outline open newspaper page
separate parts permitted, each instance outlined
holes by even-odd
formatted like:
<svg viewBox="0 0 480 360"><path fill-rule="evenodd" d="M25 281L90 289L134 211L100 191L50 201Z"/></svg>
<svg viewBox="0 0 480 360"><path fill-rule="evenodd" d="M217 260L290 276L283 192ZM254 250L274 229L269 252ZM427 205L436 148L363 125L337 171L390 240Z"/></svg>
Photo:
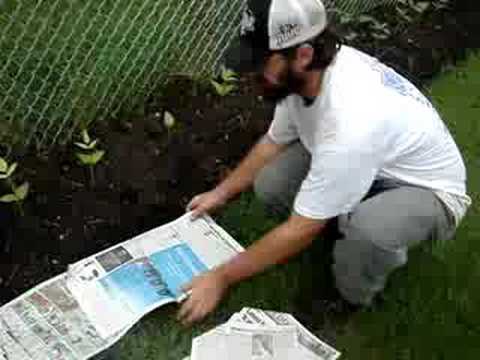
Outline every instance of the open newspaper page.
<svg viewBox="0 0 480 360"><path fill-rule="evenodd" d="M86 359L100 352L115 342L124 333L118 333L107 339L102 338L90 321L66 286L66 274L62 274L41 284L13 301L0 308L0 359L5 360L57 359L68 360Z"/></svg>
<svg viewBox="0 0 480 360"><path fill-rule="evenodd" d="M244 249L208 216L192 220L191 214L187 213L179 219L154 229L79 262L71 266L67 285L101 336L105 338L134 325L141 317L156 308L170 302L181 301L185 295L181 288L198 275L229 260Z"/></svg>
<svg viewBox="0 0 480 360"><path fill-rule="evenodd" d="M129 308L136 308L138 315L144 310L148 312L151 303L157 300L157 306L168 300L175 301L181 298L179 288L195 274L219 264L243 250L234 240L209 217L205 217L192 222L185 216L176 221L153 230L73 265L70 270L37 286L16 299L0 308L0 360L30 360L34 359L75 360L87 359L110 347L123 336L134 323L125 321L124 312ZM112 315L122 319L122 323L117 325L117 329L101 333L97 327L98 323L109 319L96 311L87 315L84 309L85 304L97 306L102 310L109 307L123 310ZM157 275L157 265L163 267L160 279ZM128 264L140 264L140 273L135 266L129 269ZM111 292L112 299L105 295L106 289ZM125 291L132 291L133 298L129 298ZM95 299L88 298L97 295L106 296ZM71 292L72 283L78 293ZM168 288L162 285L168 283ZM126 267L128 271L122 271Z"/></svg>
<svg viewBox="0 0 480 360"><path fill-rule="evenodd" d="M340 357L341 353L319 339L308 330L290 314L250 308L245 308L233 319L236 321L240 321L254 325L265 326L277 325L278 326L289 326L294 325L297 329L297 340L303 355L301 358L315 360L335 360Z"/></svg>

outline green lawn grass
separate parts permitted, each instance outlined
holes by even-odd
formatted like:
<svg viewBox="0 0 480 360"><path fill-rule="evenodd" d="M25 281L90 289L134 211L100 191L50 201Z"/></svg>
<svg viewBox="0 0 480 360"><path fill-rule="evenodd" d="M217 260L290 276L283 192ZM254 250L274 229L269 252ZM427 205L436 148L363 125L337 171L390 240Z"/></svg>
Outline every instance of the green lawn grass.
<svg viewBox="0 0 480 360"><path fill-rule="evenodd" d="M445 118L465 158L468 170L469 191L474 203L455 238L443 246L430 249L423 247L412 252L408 266L392 275L385 293L385 301L374 309L362 311L336 327L337 335L335 344L343 353L343 359L399 359L478 359L480 355L480 232L480 169L480 58L474 56L465 64L437 79L431 87L431 95ZM286 266L278 267L234 289L216 315L192 329L183 329L174 319L176 308L162 309L144 319L136 331L121 341L122 359L179 359L188 353L192 337L222 321L231 313L247 306L286 311L293 311L293 301L300 288L300 279L314 270L301 255ZM236 203L228 207L218 220L241 244L248 245L279 222L268 217L260 204L247 194ZM319 337L327 335L320 332Z"/></svg>

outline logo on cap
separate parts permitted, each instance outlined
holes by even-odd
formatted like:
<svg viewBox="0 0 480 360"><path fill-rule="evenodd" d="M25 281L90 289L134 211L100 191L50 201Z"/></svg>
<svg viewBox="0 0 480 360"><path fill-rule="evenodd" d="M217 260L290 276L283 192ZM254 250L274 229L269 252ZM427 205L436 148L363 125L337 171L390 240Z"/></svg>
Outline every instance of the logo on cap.
<svg viewBox="0 0 480 360"><path fill-rule="evenodd" d="M299 24L295 23L285 23L287 24L282 24L278 26L278 29L276 33L272 35L272 37L275 42L277 47L280 47L285 43L298 36L301 30L301 26Z"/></svg>

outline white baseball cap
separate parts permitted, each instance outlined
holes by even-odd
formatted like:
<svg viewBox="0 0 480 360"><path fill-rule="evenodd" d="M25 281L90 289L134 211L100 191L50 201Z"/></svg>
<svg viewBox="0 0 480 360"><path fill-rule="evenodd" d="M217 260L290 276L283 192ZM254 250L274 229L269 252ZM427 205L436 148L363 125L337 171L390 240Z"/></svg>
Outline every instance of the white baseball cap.
<svg viewBox="0 0 480 360"><path fill-rule="evenodd" d="M268 52L290 48L303 43L315 37L324 31L328 24L326 8L321 0L248 0L246 9L244 11L240 26L240 35L234 42L227 52L226 61L228 67L238 71L249 71L254 70Z"/></svg>

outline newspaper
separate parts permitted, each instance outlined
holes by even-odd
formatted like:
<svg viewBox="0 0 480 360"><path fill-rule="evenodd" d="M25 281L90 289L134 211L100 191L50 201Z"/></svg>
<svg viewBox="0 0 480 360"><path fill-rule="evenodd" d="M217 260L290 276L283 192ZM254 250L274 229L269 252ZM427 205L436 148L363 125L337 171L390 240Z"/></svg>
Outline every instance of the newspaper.
<svg viewBox="0 0 480 360"><path fill-rule="evenodd" d="M0 359L5 360L56 359L85 359L98 353L112 344L127 331L120 332L106 339L102 337L91 323L67 287L67 274L62 274L38 286L6 305L0 309Z"/></svg>
<svg viewBox="0 0 480 360"><path fill-rule="evenodd" d="M341 353L319 339L309 331L290 314L248 308L244 308L241 312L234 314L228 322L198 337L193 340L191 357L185 359L198 360L208 360L214 358L221 358L227 360L286 360L290 359L309 360L335 360L339 358Z"/></svg>
<svg viewBox="0 0 480 360"><path fill-rule="evenodd" d="M192 221L188 212L180 218L92 256L70 266L67 272L45 282L0 308L0 360L18 360L43 359L66 360L88 359L114 344L145 314L166 303L182 301L185 296L180 288L195 276L224 262L244 249L209 217L205 216Z"/></svg>
<svg viewBox="0 0 480 360"><path fill-rule="evenodd" d="M296 347L296 327L260 326L253 326L243 323L232 323L231 321L226 324L220 326L193 340L191 360L204 360L217 358L227 360L281 360L298 359L298 351Z"/></svg>
<svg viewBox="0 0 480 360"><path fill-rule="evenodd" d="M271 311L266 311L258 309L248 308L244 308L239 314L241 321L251 324L273 326L271 325L284 326L294 326L297 330L297 338L298 344L304 359L329 360L335 360L340 357L341 353L321 340L313 334L290 314Z"/></svg>

